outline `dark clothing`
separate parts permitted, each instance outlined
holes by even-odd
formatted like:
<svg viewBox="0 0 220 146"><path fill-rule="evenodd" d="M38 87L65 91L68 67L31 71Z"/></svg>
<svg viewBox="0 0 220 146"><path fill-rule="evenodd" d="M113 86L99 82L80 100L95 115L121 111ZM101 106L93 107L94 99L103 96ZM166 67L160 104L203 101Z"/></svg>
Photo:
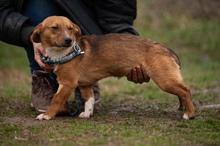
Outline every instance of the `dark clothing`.
<svg viewBox="0 0 220 146"><path fill-rule="evenodd" d="M19 46L24 46L28 44L29 42L29 40L28 39L34 28L34 26L32 26L28 25L28 17L24 16L20 13L19 12L17 8L21 8L21 2L17 3L16 2L15 0L0 0L0 40L10 44L18 45Z"/></svg>
<svg viewBox="0 0 220 146"><path fill-rule="evenodd" d="M62 16L66 16L66 13L62 10L58 4L53 1L55 0L26 0L24 7L20 12L23 15L29 18L29 22L28 23L33 26L36 26L43 21L46 17L54 15Z"/></svg>
<svg viewBox="0 0 220 146"><path fill-rule="evenodd" d="M53 2L57 4L64 12L67 16L82 29L83 34L96 34L98 35L104 33L113 33L111 32L120 33L125 33L138 34L132 26L133 22L136 17L136 0L71 0L53 0ZM31 24L30 20L27 16L23 15L27 0L0 0L0 40L5 42L11 44L24 47L30 45L30 41L29 38L35 26L35 25Z"/></svg>

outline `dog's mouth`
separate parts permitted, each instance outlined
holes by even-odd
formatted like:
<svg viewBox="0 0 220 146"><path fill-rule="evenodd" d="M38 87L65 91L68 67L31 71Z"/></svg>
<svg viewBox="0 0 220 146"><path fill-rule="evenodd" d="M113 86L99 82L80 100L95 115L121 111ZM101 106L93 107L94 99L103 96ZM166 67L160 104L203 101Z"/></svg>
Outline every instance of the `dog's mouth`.
<svg viewBox="0 0 220 146"><path fill-rule="evenodd" d="M68 48L74 45L72 43L70 44L63 43L65 44L57 45L56 46L56 47L66 49L64 48Z"/></svg>
<svg viewBox="0 0 220 146"><path fill-rule="evenodd" d="M71 40L73 39L65 39L61 41L57 40L54 41L54 46L61 48L65 48L63 49L68 48L72 46L73 46L74 43L75 42Z"/></svg>
<svg viewBox="0 0 220 146"><path fill-rule="evenodd" d="M59 47L68 48L70 47L74 44L70 43L72 44L65 44L67 43L63 44L63 45Z"/></svg>

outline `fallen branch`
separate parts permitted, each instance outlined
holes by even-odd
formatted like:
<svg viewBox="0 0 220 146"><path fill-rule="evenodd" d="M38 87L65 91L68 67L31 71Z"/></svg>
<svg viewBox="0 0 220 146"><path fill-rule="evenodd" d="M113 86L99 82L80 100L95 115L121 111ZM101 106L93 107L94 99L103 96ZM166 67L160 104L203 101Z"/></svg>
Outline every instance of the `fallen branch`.
<svg viewBox="0 0 220 146"><path fill-rule="evenodd" d="M199 107L200 110L205 109L218 108L220 108L220 104L216 104L212 105L207 105Z"/></svg>

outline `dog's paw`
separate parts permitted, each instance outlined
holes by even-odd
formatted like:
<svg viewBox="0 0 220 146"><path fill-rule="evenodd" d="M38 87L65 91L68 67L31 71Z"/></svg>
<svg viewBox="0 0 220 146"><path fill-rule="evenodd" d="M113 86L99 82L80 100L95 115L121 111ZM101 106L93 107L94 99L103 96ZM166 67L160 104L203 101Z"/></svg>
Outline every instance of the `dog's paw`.
<svg viewBox="0 0 220 146"><path fill-rule="evenodd" d="M184 113L183 117L185 120L189 120L189 117L187 113Z"/></svg>
<svg viewBox="0 0 220 146"><path fill-rule="evenodd" d="M81 113L80 113L79 117L82 118L88 118L94 114L91 112L83 112Z"/></svg>
<svg viewBox="0 0 220 146"><path fill-rule="evenodd" d="M185 120L194 119L196 117L193 115L189 115L188 113L184 113L183 117Z"/></svg>
<svg viewBox="0 0 220 146"><path fill-rule="evenodd" d="M50 117L49 116L44 114L41 114L37 116L36 119L39 120L50 120L52 118Z"/></svg>

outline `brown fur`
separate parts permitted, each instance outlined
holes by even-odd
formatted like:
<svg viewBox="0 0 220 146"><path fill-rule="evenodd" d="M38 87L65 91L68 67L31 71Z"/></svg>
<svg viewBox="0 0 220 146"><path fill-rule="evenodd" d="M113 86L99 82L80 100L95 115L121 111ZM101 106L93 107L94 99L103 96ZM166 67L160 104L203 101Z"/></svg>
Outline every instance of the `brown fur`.
<svg viewBox="0 0 220 146"><path fill-rule="evenodd" d="M143 72L146 74L164 91L178 96L180 104L179 110L185 107L186 111L183 118L187 119L194 118L194 107L191 99L190 90L182 81L180 70L179 60L175 53L156 42L139 36L124 34L111 34L99 36L93 35L88 35L82 36L81 33L80 28L64 17L52 16L43 21L42 23L37 26L33 33L32 38L34 42L41 42L45 49L51 49L55 46L63 48L54 52L59 53L68 48L65 43L64 39L68 36L79 45L82 51L86 51L84 55L78 56L69 62L62 64L57 64L54 71L57 76L57 79L60 86L52 101L51 107L46 112L40 119L50 119L54 117L67 100L76 87L79 86L84 100L87 101L93 97L92 86L94 83L103 78L111 76L118 77L126 76L132 69L139 65L143 67ZM91 115L83 116L84 117L88 117L92 115L92 112ZM66 36L65 30L69 34ZM51 54L47 53L49 57Z"/></svg>

